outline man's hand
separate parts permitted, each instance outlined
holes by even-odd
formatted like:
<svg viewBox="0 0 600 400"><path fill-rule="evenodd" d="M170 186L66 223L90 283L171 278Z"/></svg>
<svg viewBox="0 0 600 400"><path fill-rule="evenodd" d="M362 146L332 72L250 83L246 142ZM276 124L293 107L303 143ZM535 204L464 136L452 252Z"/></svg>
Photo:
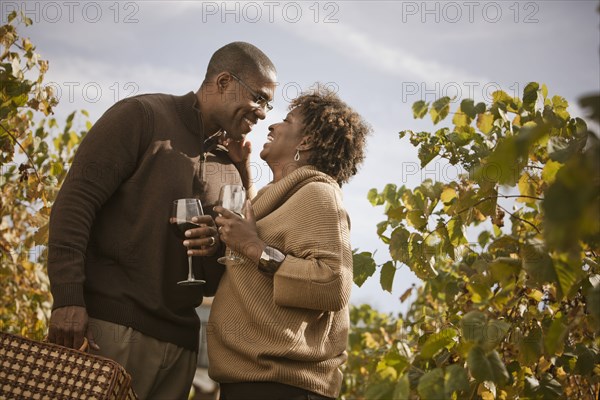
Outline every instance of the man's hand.
<svg viewBox="0 0 600 400"><path fill-rule="evenodd" d="M229 156L233 163L237 164L244 163L249 159L251 152L251 142L245 139L238 141L234 141L228 138L222 141L222 145L224 145L228 150Z"/></svg>
<svg viewBox="0 0 600 400"><path fill-rule="evenodd" d="M187 255L192 256L211 256L216 253L220 246L220 240L215 223L212 217L208 215L197 217L195 217L191 220L196 224L200 225L200 227L189 230L185 232L186 239L183 243L188 249Z"/></svg>
<svg viewBox="0 0 600 400"><path fill-rule="evenodd" d="M84 337L87 337L90 347L96 350L100 350L93 338L91 332L88 328L88 315L85 307L77 306L65 306L54 310L51 315L49 332L48 337L49 342L71 348L80 349L84 342Z"/></svg>

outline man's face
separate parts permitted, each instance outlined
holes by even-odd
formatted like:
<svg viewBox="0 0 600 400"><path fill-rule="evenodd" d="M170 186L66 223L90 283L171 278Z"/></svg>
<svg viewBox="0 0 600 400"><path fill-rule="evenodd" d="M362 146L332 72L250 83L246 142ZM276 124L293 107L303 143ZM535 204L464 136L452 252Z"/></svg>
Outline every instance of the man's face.
<svg viewBox="0 0 600 400"><path fill-rule="evenodd" d="M265 101L272 101L274 94L276 85L275 81L277 76L272 72L266 76L251 78L239 78L234 76L229 80L222 96L222 109L220 125L227 133L228 138L238 141L243 139L252 129L259 119L263 120L266 116L267 109Z"/></svg>

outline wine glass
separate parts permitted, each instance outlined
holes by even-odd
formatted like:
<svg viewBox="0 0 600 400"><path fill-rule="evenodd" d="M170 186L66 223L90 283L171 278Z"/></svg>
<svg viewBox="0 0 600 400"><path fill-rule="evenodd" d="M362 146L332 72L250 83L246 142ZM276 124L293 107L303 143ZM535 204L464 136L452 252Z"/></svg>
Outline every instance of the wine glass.
<svg viewBox="0 0 600 400"><path fill-rule="evenodd" d="M246 200L246 193L244 187L238 184L230 184L222 186L219 197L219 204L223 207L243 218L244 218L243 211ZM220 257L217 261L222 264L226 264L227 261L231 261L235 262L240 261L240 258L234 254L232 250L228 247L226 256Z"/></svg>
<svg viewBox="0 0 600 400"><path fill-rule="evenodd" d="M175 232L180 238L185 239L185 233L187 230L199 227L200 225L192 221L192 217L198 217L203 215L203 211L201 203L199 199L194 199L189 198L185 199L173 200L173 207L170 222ZM192 267L192 256L188 256L188 276L187 280L179 281L178 285L186 286L191 285L199 285L207 282L203 280L195 279Z"/></svg>

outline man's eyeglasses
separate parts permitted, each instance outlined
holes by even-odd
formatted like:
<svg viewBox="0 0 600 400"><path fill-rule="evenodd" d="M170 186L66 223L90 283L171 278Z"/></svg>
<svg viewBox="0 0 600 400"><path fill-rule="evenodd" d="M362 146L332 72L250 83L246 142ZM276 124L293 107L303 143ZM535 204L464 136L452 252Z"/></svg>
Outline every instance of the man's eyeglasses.
<svg viewBox="0 0 600 400"><path fill-rule="evenodd" d="M253 90L244 82L238 77L235 74L231 73L231 76L245 88L253 97L253 102L257 104L259 106L267 111L267 112L272 110L273 109L273 105L271 105L269 101L268 101L261 95L257 93Z"/></svg>

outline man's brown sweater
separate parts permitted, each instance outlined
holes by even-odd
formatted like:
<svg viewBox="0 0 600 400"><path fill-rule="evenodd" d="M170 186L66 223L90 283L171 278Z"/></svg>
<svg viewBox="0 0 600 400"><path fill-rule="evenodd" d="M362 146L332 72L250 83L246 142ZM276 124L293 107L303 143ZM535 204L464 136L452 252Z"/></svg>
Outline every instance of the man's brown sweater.
<svg viewBox="0 0 600 400"><path fill-rule="evenodd" d="M199 321L194 309L202 302L202 296L214 294L223 269L209 259L195 259L195 275L208 281L204 286L178 286L177 282L187 277L187 262L186 249L170 227L169 220L173 199L199 197L206 207L208 198L215 199L223 182L239 180L239 175L227 156L217 153L208 155L205 177L208 182L202 180L200 159L203 152L203 136L194 92L181 97L161 94L144 95L124 100L111 107L95 124L81 143L67 177L58 195L51 212L48 269L54 301L53 308L72 305L85 306L90 316L133 328L149 336L193 350L198 349Z"/></svg>
<svg viewBox="0 0 600 400"><path fill-rule="evenodd" d="M342 377L339 367L347 360L346 348L349 325L348 305L352 281L352 256L350 242L348 217L342 203L341 189L333 179L311 167L302 167L281 180L262 189L253 200L253 208L256 218L259 237L268 245L276 248L286 254L286 258L272 278L261 273L254 262L246 258L227 266L213 303L207 330L210 376L218 382L278 382L306 389L330 397L338 397Z"/></svg>

